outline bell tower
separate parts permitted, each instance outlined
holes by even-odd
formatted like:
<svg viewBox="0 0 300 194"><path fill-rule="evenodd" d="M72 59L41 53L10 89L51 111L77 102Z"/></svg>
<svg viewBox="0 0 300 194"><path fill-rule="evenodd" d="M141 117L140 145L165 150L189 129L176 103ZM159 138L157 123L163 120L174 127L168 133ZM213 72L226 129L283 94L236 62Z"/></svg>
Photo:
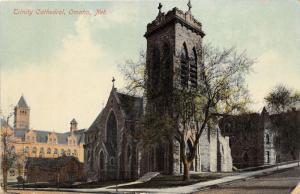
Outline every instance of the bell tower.
<svg viewBox="0 0 300 194"><path fill-rule="evenodd" d="M146 61L147 85L147 89L146 93L147 99L147 103L156 110L168 106L169 99L172 95L173 88L196 88L198 84L200 72L201 56L199 53L201 53L202 40L205 35L202 29L202 24L194 18L191 10L192 6L189 0L188 9L185 13L176 7L166 13L162 12L162 5L159 3L158 10L158 14L154 21L153 21L147 25L147 30L144 36L147 40L147 56Z"/></svg>
<svg viewBox="0 0 300 194"><path fill-rule="evenodd" d="M77 124L78 124L76 120L73 118L70 123L70 132L73 134L77 129Z"/></svg>
<svg viewBox="0 0 300 194"><path fill-rule="evenodd" d="M17 106L15 106L14 111L14 128L17 129L29 129L30 125L30 109L26 102L26 101L23 95L22 95L18 102Z"/></svg>
<svg viewBox="0 0 300 194"><path fill-rule="evenodd" d="M146 75L147 75L146 96L147 100L146 113L154 113L161 115L166 114L173 115L172 104L175 89L190 89L197 88L199 82L201 62L202 60L201 56L202 40L205 35L202 29L202 24L194 18L191 10L192 6L189 0L188 5L188 10L185 12L180 10L176 7L166 13L162 12L162 6L159 2L158 13L154 21L147 25L147 30L144 36L147 40ZM181 173L180 160L180 151L178 142L174 140L170 141L156 146L155 156L157 165L151 170L162 171L166 173Z"/></svg>

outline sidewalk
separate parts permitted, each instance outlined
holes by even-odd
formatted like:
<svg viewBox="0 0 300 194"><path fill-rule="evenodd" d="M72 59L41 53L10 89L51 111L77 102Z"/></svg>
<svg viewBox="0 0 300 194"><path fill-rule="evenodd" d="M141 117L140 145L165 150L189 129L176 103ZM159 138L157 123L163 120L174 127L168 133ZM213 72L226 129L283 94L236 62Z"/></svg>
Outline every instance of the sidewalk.
<svg viewBox="0 0 300 194"><path fill-rule="evenodd" d="M177 187L168 188L156 189L139 188L135 189L118 189L116 192L116 189L112 189L111 186L103 188L85 189L64 189L62 188L58 190L60 191L84 192L90 193L109 192L115 193L120 192L133 192L154 193L191 193L196 192L202 189L215 185L227 183L234 181L241 180L249 178L256 176L264 175L279 170L286 169L299 166L298 165L298 161L294 163L288 164L261 170L251 172L247 172L240 174L232 176L229 176L214 180L203 182L197 183L192 185ZM36 190L51 191L58 191L54 188L41 188ZM34 188L30 189L29 187L28 190L34 190Z"/></svg>

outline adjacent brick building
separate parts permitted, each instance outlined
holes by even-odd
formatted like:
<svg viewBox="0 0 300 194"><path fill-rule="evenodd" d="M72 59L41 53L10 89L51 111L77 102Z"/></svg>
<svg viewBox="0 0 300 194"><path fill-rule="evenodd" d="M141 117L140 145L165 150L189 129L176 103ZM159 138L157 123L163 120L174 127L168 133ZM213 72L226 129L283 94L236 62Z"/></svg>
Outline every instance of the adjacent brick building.
<svg viewBox="0 0 300 194"><path fill-rule="evenodd" d="M221 135L229 137L229 142L234 166L238 168L244 168L265 165L273 165L279 162L284 162L298 159L299 149L299 143L297 147L298 138L300 137L300 111L293 110L278 114L269 114L264 107L261 114L257 113L246 114L235 116L226 116L220 120ZM287 124L293 125L294 129L287 129ZM279 128L276 122L281 122L281 127Z"/></svg>
<svg viewBox="0 0 300 194"><path fill-rule="evenodd" d="M63 156L56 158L28 158L25 167L25 176L27 182L47 182L58 183L71 182L80 181L84 180L83 165L76 157L70 156Z"/></svg>

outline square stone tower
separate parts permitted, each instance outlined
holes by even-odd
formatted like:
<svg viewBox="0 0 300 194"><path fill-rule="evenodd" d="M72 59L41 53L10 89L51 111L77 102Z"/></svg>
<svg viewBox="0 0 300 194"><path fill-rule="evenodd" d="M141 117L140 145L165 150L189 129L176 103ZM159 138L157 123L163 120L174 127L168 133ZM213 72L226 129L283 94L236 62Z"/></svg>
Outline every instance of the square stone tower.
<svg viewBox="0 0 300 194"><path fill-rule="evenodd" d="M202 40L205 34L202 30L202 26L200 22L195 19L191 13L191 6L189 6L189 10L185 13L177 8L174 8L166 14L160 11L162 7L160 3L159 8L159 12L155 20L147 25L147 31L144 36L147 40L147 56L146 60L147 86L147 100L151 102L155 99L166 98L171 94L174 87L190 88L197 87L200 73L201 56L199 53L201 52Z"/></svg>
<svg viewBox="0 0 300 194"><path fill-rule="evenodd" d="M147 102L146 111L155 112L162 115L166 113L172 114L172 102L173 92L175 88L184 88L188 89L197 88L200 74L201 54L202 39L205 35L202 29L201 23L194 18L191 12L191 4L188 2L188 11L184 12L176 8L174 8L166 13L166 14L161 11L163 5L159 4L159 11L156 19L147 25L147 30L144 36L147 40L146 74L147 78L146 87L146 100ZM163 145L159 152L155 155L156 160L159 160L153 170L162 171L170 173L175 173L180 172L180 166L179 147L175 141L171 141L169 145ZM161 150L165 147L164 151Z"/></svg>
<svg viewBox="0 0 300 194"><path fill-rule="evenodd" d="M17 129L29 129L30 125L30 109L26 102L24 97L22 95L18 102L17 106L15 106L14 113L14 128Z"/></svg>

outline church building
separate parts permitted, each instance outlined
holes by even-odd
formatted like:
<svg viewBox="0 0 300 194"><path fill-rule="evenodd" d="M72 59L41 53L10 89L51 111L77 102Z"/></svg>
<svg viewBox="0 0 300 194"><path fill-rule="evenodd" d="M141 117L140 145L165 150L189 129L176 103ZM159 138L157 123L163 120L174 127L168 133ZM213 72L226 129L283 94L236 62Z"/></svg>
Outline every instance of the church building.
<svg viewBox="0 0 300 194"><path fill-rule="evenodd" d="M202 47L202 40L205 35L202 29L202 24L193 17L191 10L190 2L188 11L184 12L175 7L166 13L162 12L162 5L159 3L159 11L154 21L147 25L147 30L144 36L147 41L146 71L148 76L145 94L142 98L120 93L113 85L106 105L97 117L85 134L85 168L88 178L92 180L121 179L135 179L149 172L155 171L167 174L179 174L183 172L183 167L180 158L180 150L179 143L173 139L167 142L162 143L158 143L147 149L143 148L143 139L139 138L141 117L148 111L156 111L160 113L167 112L172 114L172 105L168 104L175 88L188 88L192 89L197 87L199 82L201 58L196 51ZM229 171L233 170L227 153L231 153L228 144L228 138L218 137L217 133L212 133L207 128L201 137L200 144L197 149L197 153L190 170L195 171L216 171L218 170ZM226 150L221 153L217 154L218 150ZM192 135L188 138L193 138Z"/></svg>

